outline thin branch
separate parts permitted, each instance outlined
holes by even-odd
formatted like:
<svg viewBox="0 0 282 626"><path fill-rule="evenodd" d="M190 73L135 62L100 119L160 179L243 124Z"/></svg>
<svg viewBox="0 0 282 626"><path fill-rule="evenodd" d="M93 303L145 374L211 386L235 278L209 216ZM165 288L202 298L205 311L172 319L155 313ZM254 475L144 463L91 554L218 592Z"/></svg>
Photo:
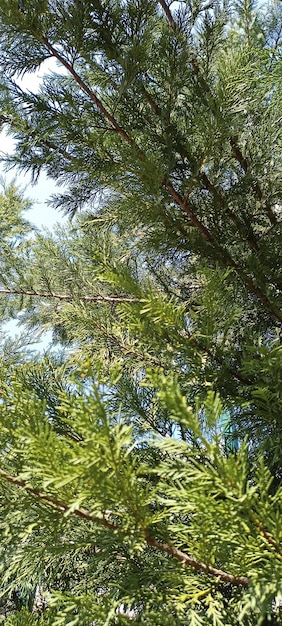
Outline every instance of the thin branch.
<svg viewBox="0 0 282 626"><path fill-rule="evenodd" d="M159 4L160 4L162 8L165 13L170 24L174 29L177 28L177 25L174 19L168 6L165 1L166 0L159 0Z"/></svg>
<svg viewBox="0 0 282 626"><path fill-rule="evenodd" d="M112 304L129 303L141 303L140 299L131 297L107 296L100 295L96 295L90 296L57 294L49 292L50 293L41 293L34 290L20 290L6 289L0 288L0 295L14 295L27 296L50 299L56 299L62 301L73 301L77 300L89 302L104 302Z"/></svg>
<svg viewBox="0 0 282 626"><path fill-rule="evenodd" d="M114 116L109 112L95 93L85 82L75 70L74 68L47 39L46 37L43 37L42 41L49 51L70 73L73 77L75 81L80 87L89 97L104 117L108 120L112 127L116 130L123 140L134 148L142 160L146 157L134 140L119 124Z"/></svg>
<svg viewBox="0 0 282 626"><path fill-rule="evenodd" d="M70 513L88 521L97 523L106 527L112 530L118 530L118 526L111 522L105 517L97 517L90 514L87 510L83 509L74 509L63 501L52 496L43 493L27 484L27 482L21 479L11 476L1 469L0 470L0 476L8 482L12 484L22 488L27 492L33 495L39 500L47 503L47 504L64 513Z"/></svg>
<svg viewBox="0 0 282 626"><path fill-rule="evenodd" d="M112 522L103 515L99 517L90 514L87 510L78 508L74 509L63 501L52 496L47 495L28 485L26 481L12 476L0 469L0 476L8 482L23 489L41 501L63 513L71 514L79 517L93 523L104 526L112 531L117 532L122 530L119 526ZM201 571L216 577L223 581L235 586L242 586L247 587L249 584L249 579L244 576L236 576L215 568L204 563L198 561L170 544L160 542L152 537L145 530L145 538L147 545L155 548L160 551L173 557L185 566L188 566L197 571Z"/></svg>
<svg viewBox="0 0 282 626"><path fill-rule="evenodd" d="M229 253L225 249L224 253L226 257L227 265L233 267L237 274L245 285L249 290L254 295L262 302L264 306L271 314L275 318L282 324L282 311L276 307L276 305L272 303L266 295L254 282L238 264L233 259ZM218 249L222 251L222 247Z"/></svg>
<svg viewBox="0 0 282 626"><path fill-rule="evenodd" d="M147 362L156 367L165 369L165 366L160 361L149 355L145 355L137 351L132 347L125 344L116 337L103 328L99 323L93 320L93 324L104 336L115 344L121 349L128 354L135 356L140 359Z"/></svg>
<svg viewBox="0 0 282 626"><path fill-rule="evenodd" d="M252 520L266 540L275 550L281 557L282 555L282 550L280 547L269 534L266 530L262 524L256 517L252 515L251 518Z"/></svg>
<svg viewBox="0 0 282 626"><path fill-rule="evenodd" d="M162 109L161 108L155 101L151 95L147 90L142 83L141 83L140 87L149 105L154 112L154 113L160 117L161 117L162 113Z"/></svg>
<svg viewBox="0 0 282 626"><path fill-rule="evenodd" d="M61 301L73 301L77 300L89 302L104 302L112 304L131 303L138 303L142 302L139 298L107 296L78 296L61 294L47 293L40 293L35 291L0 289L0 295L16 295L52 299L57 299ZM118 338L104 330L101 325L93 321L93 323L100 332L111 341L128 354L135 356L140 359L147 362L156 367L160 367L165 369L165 365L153 357L148 354L144 355L136 350L131 346L128 346L118 339ZM191 341L203 352L209 355L212 360L216 361L219 365L224 366L224 361L214 354L207 348L200 343L196 338L189 334L187 338ZM252 384L251 381L238 372L226 366L226 367L231 374L241 382L248 385Z"/></svg>
<svg viewBox="0 0 282 626"><path fill-rule="evenodd" d="M249 386L253 384L251 380L243 375L239 371L235 370L225 363L223 358L213 353L209 348L205 346L192 334L185 330L185 334L181 335L183 337L194 344L200 351L208 355L212 361L214 361L220 366L225 369L235 378L240 382L245 385Z"/></svg>
<svg viewBox="0 0 282 626"><path fill-rule="evenodd" d="M111 304L130 303L140 303L140 300L136 298L101 296L72 296L63 294L45 293L40 293L35 291L17 290L0 289L0 295L17 295L43 298L50 299L57 299L61 301L73 301L78 300L83 301L106 302ZM93 321L93 323L98 330L107 338L114 343L125 352L151 364L151 365L165 369L165 365L158 360L148 354L145 355L136 350L131 346L125 344L112 334L107 332L101 325ZM204 346L191 335L190 334L187 338L191 341L203 352L209 355L211 359L217 361L221 366L225 364L221 359L212 353L209 349ZM251 381L250 381L238 372L227 367L228 371L236 378L245 384L251 384Z"/></svg>
<svg viewBox="0 0 282 626"><path fill-rule="evenodd" d="M231 146L233 155L239 163L246 175L249 169L249 165L247 160L242 153L236 138L232 136L229 140L230 146ZM252 188L256 197L259 201L263 201L263 193L259 183L256 181L252 181ZM272 207L265 203L264 207L271 223L273 225L278 223L277 217L273 212L271 208Z"/></svg>
<svg viewBox="0 0 282 626"><path fill-rule="evenodd" d="M183 565L187 565L194 569L198 571L202 571L206 573L221 579L223 581L231 584L237 586L241 586L246 587L249 585L249 581L248 577L244 576L235 576L219 569L213 567L205 564L196 560L192 557L181 551L170 544L162 543L147 535L146 540L148 545L150 545L155 548L172 556L180 561Z"/></svg>
<svg viewBox="0 0 282 626"><path fill-rule="evenodd" d="M81 88L90 98L100 111L122 138L124 140L135 149L139 156L143 161L146 158L144 153L136 143L134 139L120 126L116 119L106 108L98 97L75 70L73 66L68 62L48 40L48 39L44 37L43 42L51 53L71 74L77 83ZM163 184L171 194L182 209L189 217L191 221L198 229L208 242L212 242L212 237L207 228L201 223L192 210L190 203L189 205L186 198L184 201L169 181L163 181ZM171 23L175 23L172 16L169 8L163 0L161 0L161 4L167 15Z"/></svg>
<svg viewBox="0 0 282 626"><path fill-rule="evenodd" d="M271 302L264 292L260 289L232 257L230 253L217 242L211 233L198 219L192 211L191 208L186 199L183 199L170 182L164 184L177 203L190 218L191 222L195 225L206 240L214 246L218 251L227 265L233 268L242 281L251 293L257 297L263 304L268 311L280 322L282 322L282 312L273 304Z"/></svg>
<svg viewBox="0 0 282 626"><path fill-rule="evenodd" d="M209 243L214 243L214 238L210 232L202 223L197 217L192 210L191 206L188 202L188 198L183 199L174 187L169 181L165 182L164 180L163 184L170 193L176 202L181 208L189 217L192 223L196 226L199 231L203 236Z"/></svg>
<svg viewBox="0 0 282 626"><path fill-rule="evenodd" d="M187 330L183 331L185 332L180 331L181 338L184 338L194 344L199 351L209 356L211 360L215 362L231 374L235 378L242 383L249 386L253 384L253 382L238 371L233 369L226 363L223 358L218 355L214 353L210 349L200 342L198 338L192 333ZM186 304L187 300L183 298L174 292L174 290L170 289L164 280L162 280L160 276L153 267L150 267L150 270L161 284L165 292L169 297L172 295ZM203 286L197 285L190 288L194 291L199 289L201 290ZM177 374L182 372L179 370L174 370ZM187 311L189 315L189 306L187 306Z"/></svg>
<svg viewBox="0 0 282 626"><path fill-rule="evenodd" d="M235 225L239 233L241 233L244 240L248 243L250 248L255 252L259 252L259 246L252 228L250 224L245 224L240 218L228 205L222 193L210 180L205 172L200 172L199 177L199 182L203 184L204 188L217 200L221 207L229 216L231 220ZM152 110L158 117L162 117L162 113L161 109L146 89L141 85L143 94ZM179 151L182 157L186 156L190 160L190 156L186 148L179 147Z"/></svg>
<svg viewBox="0 0 282 626"><path fill-rule="evenodd" d="M133 303L141 303L140 299L132 297L102 296L84 296L76 295L78 296L71 295L48 293L42 293L31 290L17 290L1 289L0 287L0 295L17 295L51 299L56 299L62 301L77 301L75 300L90 302L104 302L112 304ZM164 368L164 365L149 355L145 355L137 351L132 346L127 346L121 341L118 338L104 330L102 326L93 320L93 325L111 341L127 353L149 362L156 367Z"/></svg>
<svg viewBox="0 0 282 626"><path fill-rule="evenodd" d="M222 210L226 212L229 216L231 220L235 225L237 227L238 231L242 233L243 239L248 242L249 246L253 251L258 252L259 250L259 246L252 228L249 222L247 226L231 208L226 204L225 199L221 192L217 188L210 180L205 172L201 172L201 178L203 183L205 187L214 197L218 201L221 206Z"/></svg>

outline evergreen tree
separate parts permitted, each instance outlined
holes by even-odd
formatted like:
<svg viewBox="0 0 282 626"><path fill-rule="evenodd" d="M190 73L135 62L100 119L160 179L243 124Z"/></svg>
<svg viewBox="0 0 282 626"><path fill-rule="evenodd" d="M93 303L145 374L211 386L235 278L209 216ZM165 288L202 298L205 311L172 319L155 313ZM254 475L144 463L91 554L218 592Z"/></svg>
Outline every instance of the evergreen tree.
<svg viewBox="0 0 282 626"><path fill-rule="evenodd" d="M21 216L23 200L15 189L5 191L0 204L7 208L1 226L5 243L1 256L1 308L3 320L15 315L27 329L53 331L53 344L59 343L64 354L39 357L4 344L1 365L1 484L2 594L13 598L15 611L7 624L97 625L131 623L197 625L279 624L279 595L281 591L281 320L281 87L281 10L278 4L257 8L253 2L183 2L169 4L162 0L20 0L0 0L1 120L17 140L15 154L7 160L37 177L42 168L62 185L62 192L52 199L53 204L73 216L72 222L53 233L37 233ZM51 57L58 61L58 73L47 74L38 93L26 92L17 85L17 76L34 70ZM46 595L41 616L31 614L36 588ZM222 415L230 414L229 438ZM240 440L240 447L229 444L232 436Z"/></svg>

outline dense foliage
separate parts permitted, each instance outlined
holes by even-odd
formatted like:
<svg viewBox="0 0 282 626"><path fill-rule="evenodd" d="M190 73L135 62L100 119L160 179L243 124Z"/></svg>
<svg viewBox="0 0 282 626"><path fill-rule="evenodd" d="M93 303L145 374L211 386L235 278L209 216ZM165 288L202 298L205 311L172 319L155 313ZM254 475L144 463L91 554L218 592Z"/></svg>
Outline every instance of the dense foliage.
<svg viewBox="0 0 282 626"><path fill-rule="evenodd" d="M1 363L0 477L1 591L8 626L138 624L234 626L281 623L281 369L281 100L281 5L257 6L250 0L234 2L172 2L149 0L0 0L1 122L15 139L15 153L5 160L37 178L42 169L59 182L61 192L50 201L73 219L51 232L38 232L26 219L27 204L15 187L4 189L0 199L1 229L1 320L18 319L25 331L18 341L3 341ZM47 72L38 93L22 90L17 79L52 59L58 60L58 73ZM37 355L26 344L49 329L53 342L49 354Z"/></svg>

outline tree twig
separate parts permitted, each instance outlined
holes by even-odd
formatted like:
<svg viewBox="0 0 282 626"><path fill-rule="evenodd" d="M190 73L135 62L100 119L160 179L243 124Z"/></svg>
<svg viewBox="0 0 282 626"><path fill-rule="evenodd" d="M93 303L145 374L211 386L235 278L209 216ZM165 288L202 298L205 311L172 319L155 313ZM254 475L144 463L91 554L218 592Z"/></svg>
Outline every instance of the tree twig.
<svg viewBox="0 0 282 626"><path fill-rule="evenodd" d="M49 299L56 299L62 301L73 301L77 300L89 302L104 302L112 304L129 303L139 303L142 301L137 298L131 297L95 295L91 296L76 294L78 295L57 294L49 292L50 293L44 293L38 292L34 290L26 290L8 289L0 288L0 295L15 295L26 296Z"/></svg>
<svg viewBox="0 0 282 626"><path fill-rule="evenodd" d="M116 119L107 109L92 89L87 84L76 71L74 68L54 46L50 43L46 37L43 37L42 40L44 44L49 51L70 73L73 77L75 81L89 97L101 113L108 121L111 125L126 142L133 147L140 157L144 159L145 156L133 138L121 127Z"/></svg>
<svg viewBox="0 0 282 626"><path fill-rule="evenodd" d="M177 25L171 13L170 9L167 4L165 0L159 0L159 4L160 4L162 8L165 13L170 24L174 29L178 26Z"/></svg>
<svg viewBox="0 0 282 626"><path fill-rule="evenodd" d="M249 585L249 581L248 577L242 576L236 576L198 561L192 557L181 551L175 547L171 545L166 543L162 543L147 535L146 539L147 543L153 547L172 556L180 561L183 565L187 565L194 569L198 571L202 571L206 573L214 576L221 579L221 580L236 586L242 586L246 587Z"/></svg>
<svg viewBox="0 0 282 626"><path fill-rule="evenodd" d="M280 547L266 530L261 522L253 515L251 515L251 518L254 523L264 537L268 543L268 544L272 546L279 555L282 556L282 550Z"/></svg>

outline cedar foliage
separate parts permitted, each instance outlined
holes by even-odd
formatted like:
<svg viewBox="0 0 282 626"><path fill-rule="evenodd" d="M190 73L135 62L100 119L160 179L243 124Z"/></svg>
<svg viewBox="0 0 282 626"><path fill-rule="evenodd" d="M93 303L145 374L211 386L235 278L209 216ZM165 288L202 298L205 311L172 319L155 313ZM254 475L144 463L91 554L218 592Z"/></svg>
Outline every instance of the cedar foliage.
<svg viewBox="0 0 282 626"><path fill-rule="evenodd" d="M59 351L41 357L22 347L23 341L3 343L1 363L1 488L2 597L13 602L6 624L98 625L131 623L229 626L282 623L278 605L281 591L281 200L281 8L277 2L258 8L253 1L167 3L163 0L0 0L1 122L16 140L16 150L6 161L37 178L42 168L62 186L51 202L72 217L72 221L50 233L38 233L22 216L26 203L15 188L4 190L0 202L3 248L1 252L1 312L3 321L17 316L29 337L50 329ZM47 73L38 93L21 89L16 78L39 67L51 57L58 61L58 73ZM47 601L35 615L33 597L39 587Z"/></svg>

